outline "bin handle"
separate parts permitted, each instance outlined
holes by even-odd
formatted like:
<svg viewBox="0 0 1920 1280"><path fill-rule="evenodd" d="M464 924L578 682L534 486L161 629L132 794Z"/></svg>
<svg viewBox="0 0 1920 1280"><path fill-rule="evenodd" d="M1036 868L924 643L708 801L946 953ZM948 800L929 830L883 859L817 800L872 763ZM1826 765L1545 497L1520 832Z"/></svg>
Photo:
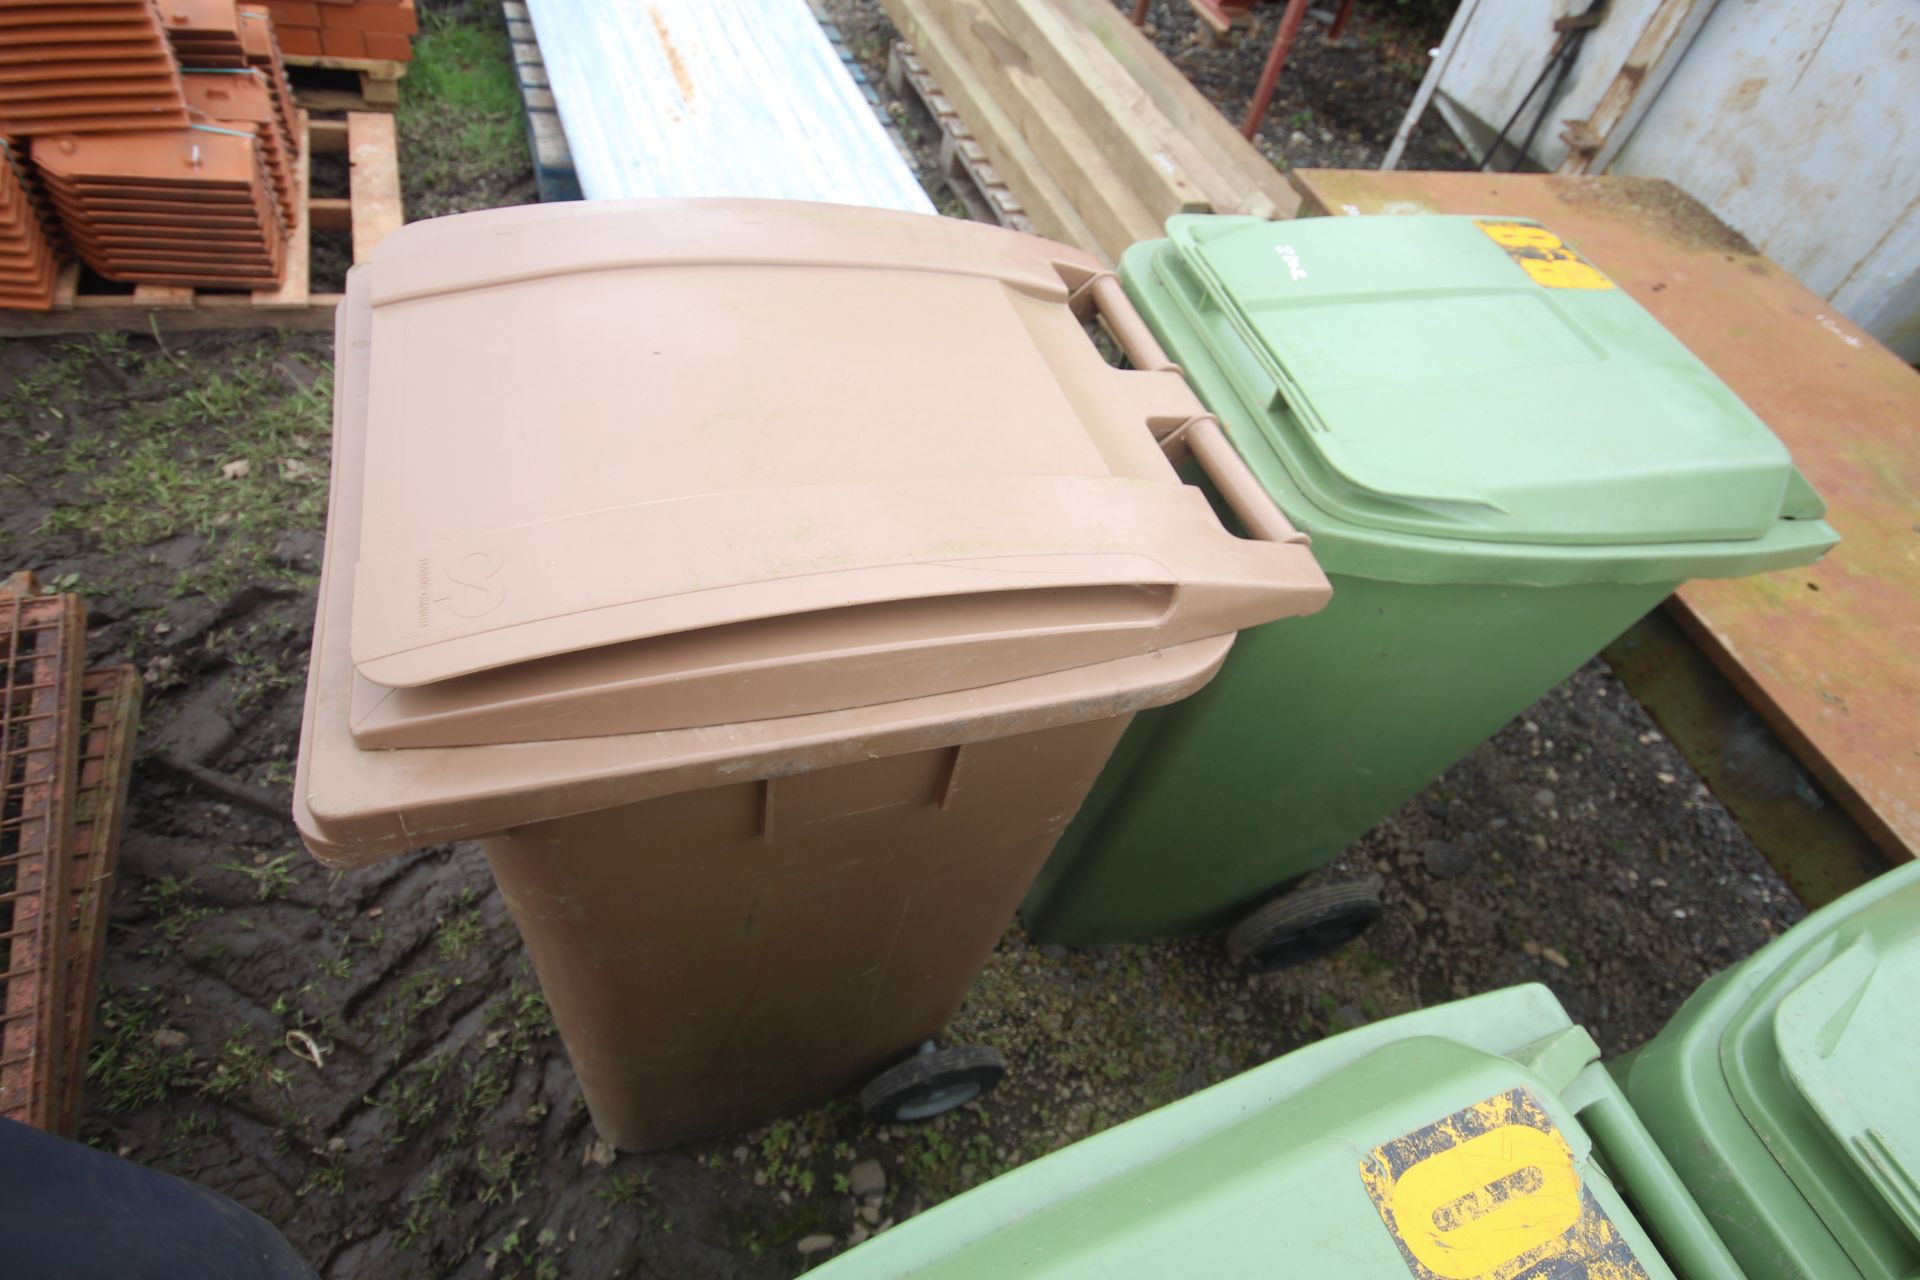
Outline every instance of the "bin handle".
<svg viewBox="0 0 1920 1280"><path fill-rule="evenodd" d="M1189 450L1245 528L1256 540L1307 545L1311 539L1296 529L1226 436L1216 417L1202 411L1159 439L1163 449L1173 456L1182 445ZM1117 275L1103 271L1084 286L1097 314L1103 319L1135 370L1180 374L1179 367L1170 360L1124 292Z"/></svg>

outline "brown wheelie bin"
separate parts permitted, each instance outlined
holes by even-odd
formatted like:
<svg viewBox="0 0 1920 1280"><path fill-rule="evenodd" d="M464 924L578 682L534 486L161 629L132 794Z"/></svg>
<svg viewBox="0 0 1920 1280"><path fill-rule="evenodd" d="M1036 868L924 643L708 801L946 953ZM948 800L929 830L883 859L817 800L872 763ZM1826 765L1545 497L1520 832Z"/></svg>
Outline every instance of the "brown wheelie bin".
<svg viewBox="0 0 1920 1280"><path fill-rule="evenodd" d="M1123 370L1104 362L1082 323L1097 311L1135 354L1160 360L1112 277L1082 253L1024 235L921 215L752 201L658 201L506 209L407 226L352 272L339 320L332 506L295 800L298 823L317 857L349 868L439 842L479 838L531 954L599 1131L622 1148L651 1148L755 1122L854 1085L930 1043L951 1015L1135 710L1186 696L1211 678L1239 629L1319 608L1329 591L1307 548L1247 475L1176 373ZM994 1064L980 1053L906 1060L864 1097L885 1118L928 1116L990 1084ZM1235 537L1169 462L1168 447L1197 454L1261 537Z"/></svg>

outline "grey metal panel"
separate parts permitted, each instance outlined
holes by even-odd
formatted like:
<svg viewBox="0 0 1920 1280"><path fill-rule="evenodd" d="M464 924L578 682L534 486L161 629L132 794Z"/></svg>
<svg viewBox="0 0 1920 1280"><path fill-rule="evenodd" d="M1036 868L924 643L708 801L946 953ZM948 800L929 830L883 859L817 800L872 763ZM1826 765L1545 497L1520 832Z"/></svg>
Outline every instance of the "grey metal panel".
<svg viewBox="0 0 1920 1280"><path fill-rule="evenodd" d="M1590 0L1494 0L1474 8L1438 84L1438 93L1454 110L1446 112L1455 129L1476 154L1506 122L1546 64L1556 38L1555 20L1586 12ZM1540 128L1530 154L1544 169L1553 170L1567 157L1568 147L1559 135L1566 119L1586 119L1628 56L1647 21L1663 0L1610 0L1604 20L1586 36L1567 85ZM1513 143L1524 137L1552 83L1552 77L1532 99L1515 128ZM1456 113L1471 118L1472 127L1463 129Z"/></svg>
<svg viewBox="0 0 1920 1280"><path fill-rule="evenodd" d="M1722 4L1710 17L1685 60L1612 165L1612 172L1667 177L1679 183L1778 262L1909 361L1920 360L1920 98L1920 5L1911 0L1803 0L1793 4Z"/></svg>
<svg viewBox="0 0 1920 1280"><path fill-rule="evenodd" d="M1605 171L1664 178L1680 185L1814 290L1909 361L1920 361L1920 0L1732 0L1716 5ZM1440 76L1434 104L1470 147L1483 146L1511 112L1550 54L1554 18L1586 9L1588 0L1488 0L1474 8L1462 6L1453 54ZM1588 36L1576 72L1537 137L1531 160L1553 170L1567 154L1558 133L1563 120L1587 118L1662 0L1612 0L1605 21Z"/></svg>
<svg viewBox="0 0 1920 1280"><path fill-rule="evenodd" d="M608 0L527 0L584 195L590 199L681 196L739 196L823 201L933 213L935 208L842 64L804 0L650 0L646 3L613 3Z"/></svg>

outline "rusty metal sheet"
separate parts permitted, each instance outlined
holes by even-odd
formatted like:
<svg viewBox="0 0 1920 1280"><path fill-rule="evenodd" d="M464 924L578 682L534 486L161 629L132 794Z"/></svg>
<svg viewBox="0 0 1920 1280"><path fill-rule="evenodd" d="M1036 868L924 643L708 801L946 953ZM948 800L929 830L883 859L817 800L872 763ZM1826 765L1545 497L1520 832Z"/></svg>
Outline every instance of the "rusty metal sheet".
<svg viewBox="0 0 1920 1280"><path fill-rule="evenodd" d="M87 1061L118 848L124 820L142 686L135 667L119 664L87 672L82 678L79 717L80 729L72 833L68 859L69 937L66 962L66 1054L69 1065L62 1091L60 1131L70 1136L77 1131L83 1100Z"/></svg>
<svg viewBox="0 0 1920 1280"><path fill-rule="evenodd" d="M1910 859L1920 847L1920 481L1920 375L1763 256L1679 189L1664 181L1614 177L1308 170L1292 175L1309 211L1331 213L1492 213L1533 218L1548 225L1649 309L1774 429L1827 502L1842 544L1815 566L1745 579L1691 582L1674 597L1675 616L1818 781L1890 858Z"/></svg>
<svg viewBox="0 0 1920 1280"><path fill-rule="evenodd" d="M71 833L71 797L76 761L76 722L84 641L84 609L77 596L35 596L30 578L17 577L0 588L0 1116L48 1129L58 1127L66 1023L64 953L67 919L65 861Z"/></svg>

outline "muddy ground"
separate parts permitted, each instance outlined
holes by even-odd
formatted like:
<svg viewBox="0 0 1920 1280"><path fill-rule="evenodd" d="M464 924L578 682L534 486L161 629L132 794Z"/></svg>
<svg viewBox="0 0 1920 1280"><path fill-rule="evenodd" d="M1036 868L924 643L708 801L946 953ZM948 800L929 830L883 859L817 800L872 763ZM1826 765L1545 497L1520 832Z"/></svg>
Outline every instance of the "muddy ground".
<svg viewBox="0 0 1920 1280"><path fill-rule="evenodd" d="M27 567L93 601L91 656L134 659L148 678L142 745L121 861L83 1137L217 1189L264 1213L326 1276L536 1276L783 1277L987 1177L1341 1028L1518 981L1545 981L1612 1052L1642 1041L1708 973L1749 952L1800 915L1797 903L1630 698L1597 662L1579 673L1350 850L1342 869L1383 875L1389 911L1375 932L1327 963L1253 980L1230 971L1212 939L1077 952L1035 947L1009 932L953 1029L953 1039L1002 1045L1015 1069L999 1092L929 1127L872 1130L844 1100L741 1134L653 1156L616 1156L596 1143L539 992L482 861L472 848L441 849L354 874L329 873L307 857L286 817L326 493L330 340L321 335L167 338L138 335L0 345L0 569ZM453 62L478 70L403 111L403 169L416 213L531 197L524 152L501 132L493 64L506 53L497 18L484 8L441 8L429 15ZM1343 98L1300 105L1339 136L1357 93L1377 99L1358 130L1374 146L1412 90L1416 62L1394 72L1328 72ZM1359 48L1410 48L1426 37L1367 15ZM873 11L839 6L854 47L872 56ZM1289 77L1313 86L1320 48L1306 39ZM444 141L477 121L476 148ZM1298 158L1361 162L1340 149Z"/></svg>

